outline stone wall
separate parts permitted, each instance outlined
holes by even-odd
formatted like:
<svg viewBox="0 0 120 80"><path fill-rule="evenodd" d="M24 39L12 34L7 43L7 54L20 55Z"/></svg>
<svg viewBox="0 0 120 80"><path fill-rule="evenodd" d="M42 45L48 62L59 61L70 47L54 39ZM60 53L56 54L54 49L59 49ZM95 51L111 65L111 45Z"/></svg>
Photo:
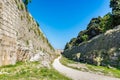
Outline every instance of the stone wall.
<svg viewBox="0 0 120 80"><path fill-rule="evenodd" d="M42 52L47 54L47 58L49 54L50 60L48 61L51 61L53 57L52 53L53 54L55 53L54 50L49 42L40 29L38 24L31 15L26 8L22 0L0 0L0 66L2 65L15 64L17 60L18 61L21 61L30 60L31 57L34 57L34 55L42 51ZM45 57L46 55L42 56L40 57Z"/></svg>
<svg viewBox="0 0 120 80"><path fill-rule="evenodd" d="M9 2L6 0L1 0L0 3L0 60L1 58L0 63L0 65L15 64L16 62L16 55L17 47L16 43L17 44L16 27L18 24L18 20L17 22L18 17L17 14L18 14L17 12L16 5L12 3L12 0L9 1Z"/></svg>
<svg viewBox="0 0 120 80"><path fill-rule="evenodd" d="M75 59L76 56L79 52L81 56L80 56L79 60L90 63L92 63L93 65L95 58L100 57L104 59L102 60L103 62L107 61L109 64L114 65L118 65L119 62L120 64L120 35L119 37L120 33L120 26L119 26L114 29L109 30L104 34L99 35L88 41L80 44L79 46L73 47L70 49L64 51L63 54L67 57L73 59Z"/></svg>

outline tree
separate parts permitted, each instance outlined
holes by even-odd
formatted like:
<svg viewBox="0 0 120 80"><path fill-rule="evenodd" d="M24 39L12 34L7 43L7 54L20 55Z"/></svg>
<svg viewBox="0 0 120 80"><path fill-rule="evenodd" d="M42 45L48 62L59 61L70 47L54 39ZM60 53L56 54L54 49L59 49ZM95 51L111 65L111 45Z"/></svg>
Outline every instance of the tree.
<svg viewBox="0 0 120 80"><path fill-rule="evenodd" d="M31 3L32 0L23 0L24 3L27 7L28 3Z"/></svg>
<svg viewBox="0 0 120 80"><path fill-rule="evenodd" d="M90 39L96 36L97 35L101 34L102 33L102 29L100 27L101 20L102 18L100 16L96 18L92 18L90 22L87 27L87 34L89 39Z"/></svg>
<svg viewBox="0 0 120 80"><path fill-rule="evenodd" d="M120 24L120 0L110 0L110 7L112 8L113 20L113 25L114 27Z"/></svg>
<svg viewBox="0 0 120 80"><path fill-rule="evenodd" d="M83 41L87 41L88 39L88 35L84 34L82 37L82 39Z"/></svg>
<svg viewBox="0 0 120 80"><path fill-rule="evenodd" d="M74 46L76 39L77 38L72 38L69 43L66 44L64 50L69 49Z"/></svg>
<svg viewBox="0 0 120 80"><path fill-rule="evenodd" d="M76 38L72 38L69 43L71 46L71 48L74 44L76 40Z"/></svg>
<svg viewBox="0 0 120 80"><path fill-rule="evenodd" d="M99 25L101 21L101 17L100 16L96 18L92 18L90 22L87 27L87 30L94 27L99 27L101 25Z"/></svg>
<svg viewBox="0 0 120 80"><path fill-rule="evenodd" d="M71 46L68 42L65 46L64 50L70 49L71 47Z"/></svg>
<svg viewBox="0 0 120 80"><path fill-rule="evenodd" d="M112 22L113 21L112 16L112 15L113 14L109 13L107 14L102 18L100 23L100 27L102 30L102 32L106 32L108 30L113 28Z"/></svg>
<svg viewBox="0 0 120 80"><path fill-rule="evenodd" d="M73 45L73 46L77 46L81 43L83 42L82 36L86 34L87 30L82 30L84 31L80 31Z"/></svg>

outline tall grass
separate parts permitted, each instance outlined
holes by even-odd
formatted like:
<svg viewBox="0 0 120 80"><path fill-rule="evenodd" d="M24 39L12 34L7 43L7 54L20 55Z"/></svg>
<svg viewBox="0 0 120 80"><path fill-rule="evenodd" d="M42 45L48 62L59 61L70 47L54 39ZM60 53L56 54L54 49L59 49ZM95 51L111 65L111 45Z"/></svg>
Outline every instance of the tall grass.
<svg viewBox="0 0 120 80"><path fill-rule="evenodd" d="M50 69L42 67L41 66L39 62L32 63L28 62L24 63L23 62L19 62L15 65L11 65L0 67L0 72L4 74L0 74L0 80L70 80L70 79L62 75L52 68Z"/></svg>

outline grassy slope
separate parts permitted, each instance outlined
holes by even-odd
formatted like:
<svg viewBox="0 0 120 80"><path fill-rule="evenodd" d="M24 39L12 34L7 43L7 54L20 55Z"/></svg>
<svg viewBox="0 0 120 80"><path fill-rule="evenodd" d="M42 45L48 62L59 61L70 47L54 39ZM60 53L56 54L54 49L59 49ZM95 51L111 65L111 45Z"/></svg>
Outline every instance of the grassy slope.
<svg viewBox="0 0 120 80"><path fill-rule="evenodd" d="M90 72L104 75L111 76L115 77L120 78L120 69L114 68L109 68L101 66L96 66L88 64L79 63L78 61L78 63L68 59L64 57L63 56L60 60L60 62L64 65L78 70ZM79 64L87 66L85 67L87 68L83 67L85 68L81 67L76 66L78 67L74 66L70 66L69 64Z"/></svg>
<svg viewBox="0 0 120 80"><path fill-rule="evenodd" d="M2 67L0 67L0 72L6 73L4 74L0 74L0 80L70 80L70 79L62 75L52 68L50 69L41 67L39 63L37 62L31 63L27 62L25 63L19 62L15 65L11 65Z"/></svg>

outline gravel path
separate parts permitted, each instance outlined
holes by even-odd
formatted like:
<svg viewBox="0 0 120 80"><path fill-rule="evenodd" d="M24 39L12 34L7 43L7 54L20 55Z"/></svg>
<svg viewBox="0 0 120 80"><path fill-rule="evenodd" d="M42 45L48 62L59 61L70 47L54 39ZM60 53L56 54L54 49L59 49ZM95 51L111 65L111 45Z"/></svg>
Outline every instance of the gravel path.
<svg viewBox="0 0 120 80"><path fill-rule="evenodd" d="M67 76L68 77L72 78L72 80L120 80L120 79L116 78L109 77L101 75L94 74L92 73L79 71L74 69L72 69L63 65L59 62L60 57L58 57L58 58L54 60L53 64L52 64L55 69L61 73Z"/></svg>

